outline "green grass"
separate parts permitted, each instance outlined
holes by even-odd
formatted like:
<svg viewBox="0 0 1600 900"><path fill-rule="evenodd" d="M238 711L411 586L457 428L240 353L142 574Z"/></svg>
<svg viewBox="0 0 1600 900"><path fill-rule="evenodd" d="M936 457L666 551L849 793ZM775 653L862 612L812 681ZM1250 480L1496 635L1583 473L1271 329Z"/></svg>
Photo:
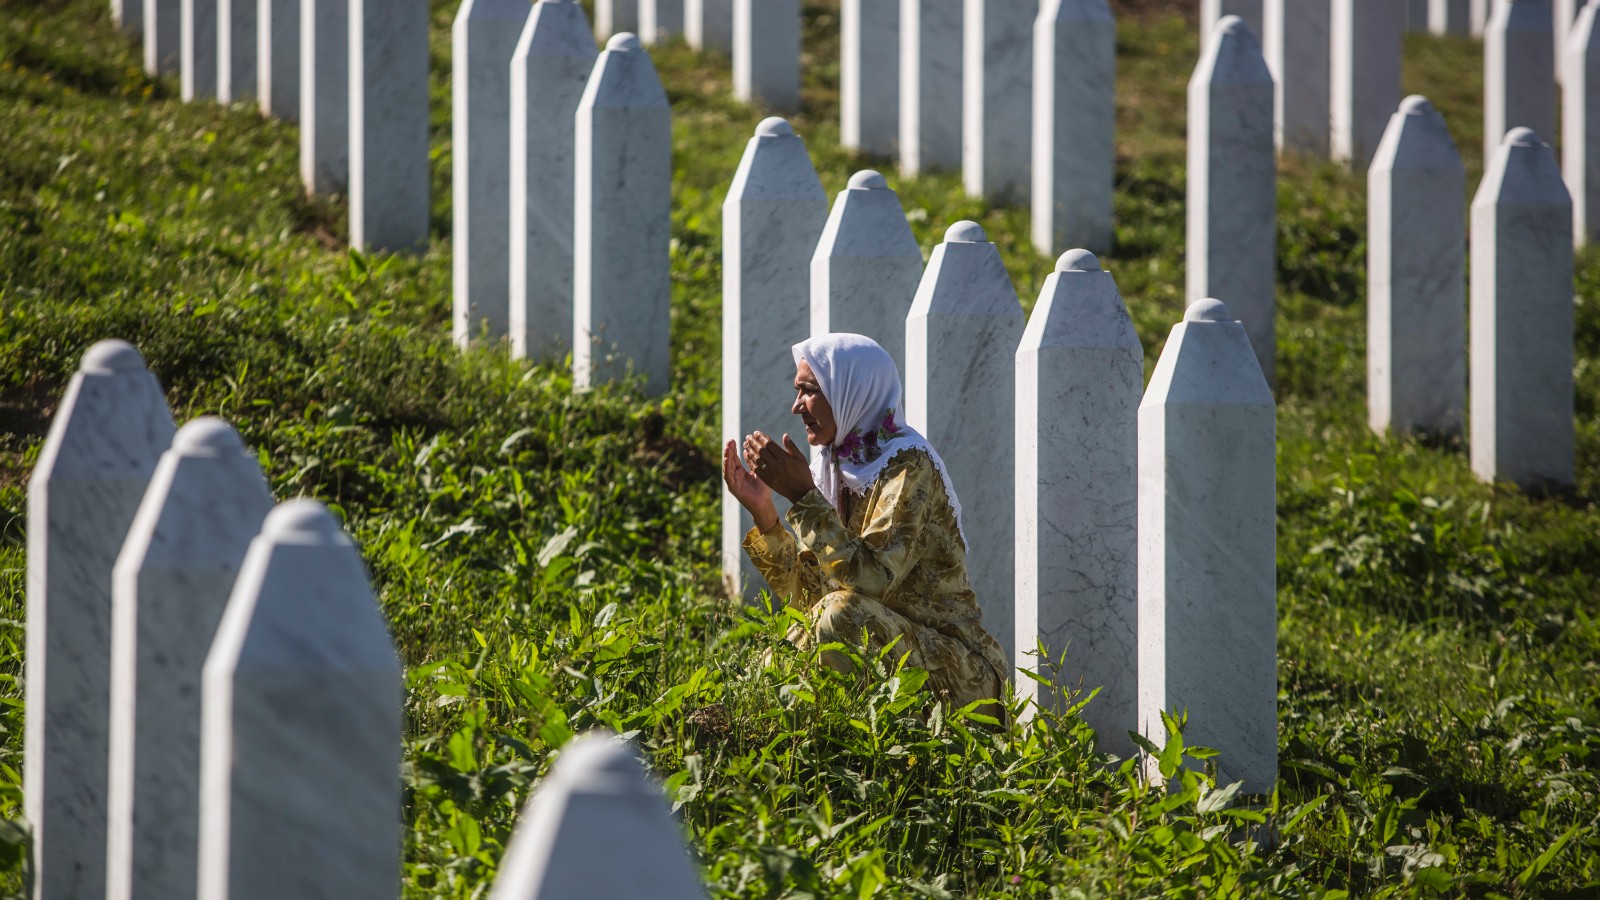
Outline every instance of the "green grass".
<svg viewBox="0 0 1600 900"><path fill-rule="evenodd" d="M179 417L226 415L258 451L278 497L317 496L336 507L362 546L407 668L406 897L474 897L491 878L522 799L572 732L603 725L633 735L669 791L717 896L1281 896L1400 895L1585 897L1600 891L1600 632L1593 621L1600 584L1600 370L1600 255L1579 255L1577 313L1578 490L1539 500L1473 479L1461 447L1372 437L1364 413L1365 182L1333 167L1286 161L1280 190L1279 452L1280 788L1273 797L1240 799L1202 774L1180 774L1169 792L1092 753L1092 735L1071 715L995 732L952 709L929 712L920 674L887 664L859 690L781 647L784 622L731 604L717 589L720 203L760 111L733 102L726 61L669 46L654 54L675 108L672 391L654 402L612 387L575 397L565 371L516 365L495 352L458 353L449 343L449 26L455 2L434 2L434 238L423 257L369 257L344 250L343 205L302 198L294 130L242 108L177 103L175 82L147 80L99 0L0 0L0 556L0 816L20 816L25 480L66 379L93 340L120 335L143 349ZM1154 12L1124 18L1119 43L1117 249L1104 260L1121 285L1152 365L1183 304L1184 96L1197 48L1192 21ZM1028 247L1026 215L965 198L953 173L902 181L882 159L926 249L958 218L976 218L998 243L1028 308L1052 266ZM1429 94L1453 127L1474 183L1481 169L1478 44L1413 36L1407 40L1406 90ZM836 8L807 3L805 114L795 118L830 193L866 164L838 148ZM7 890L21 892L25 831L15 822L0 829ZM1174 739L1158 750L1162 769L1210 754ZM1278 839L1272 847L1237 842L1266 816Z"/></svg>

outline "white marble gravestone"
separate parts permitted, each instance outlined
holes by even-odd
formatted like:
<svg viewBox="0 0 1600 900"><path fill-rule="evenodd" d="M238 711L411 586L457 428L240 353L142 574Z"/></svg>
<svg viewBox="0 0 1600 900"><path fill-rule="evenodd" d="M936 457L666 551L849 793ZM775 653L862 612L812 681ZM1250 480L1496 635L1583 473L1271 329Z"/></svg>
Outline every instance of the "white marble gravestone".
<svg viewBox="0 0 1600 900"><path fill-rule="evenodd" d="M1429 0L1429 32L1435 35L1467 36L1475 33L1472 22L1472 0Z"/></svg>
<svg viewBox="0 0 1600 900"><path fill-rule="evenodd" d="M143 5L146 0L111 0L111 9L114 22L122 33L134 38L142 38L144 25L144 16Z"/></svg>
<svg viewBox="0 0 1600 900"><path fill-rule="evenodd" d="M200 418L181 428L155 471L117 561L113 578L111 733L107 900L179 900L196 897L199 839L201 671L247 549L274 503L258 462L229 424L217 418Z"/></svg>
<svg viewBox="0 0 1600 900"><path fill-rule="evenodd" d="M1264 0L1200 0L1200 24L1202 40L1214 32L1216 25L1224 18L1231 15L1242 17L1255 35L1261 34L1264 26L1263 11ZM1400 2L1400 0L1384 0L1384 2Z"/></svg>
<svg viewBox="0 0 1600 900"><path fill-rule="evenodd" d="M241 102L257 98L257 87L259 38L257 24L258 0L217 0L217 96L221 103Z"/></svg>
<svg viewBox="0 0 1600 900"><path fill-rule="evenodd" d="M1517 127L1527 127L1541 135L1554 135L1556 122L1556 93L1552 47L1550 0L1504 0L1496 5L1484 34L1484 160L1493 159L1506 133Z"/></svg>
<svg viewBox="0 0 1600 900"><path fill-rule="evenodd" d="M481 339L493 343L506 339L509 331L510 215L511 78L513 57L530 11L528 0L463 0L452 26L453 67L452 82L452 193L453 339L460 348Z"/></svg>
<svg viewBox="0 0 1600 900"><path fill-rule="evenodd" d="M1564 82L1564 63L1565 49L1578 14L1585 4L1585 0L1552 0L1554 72L1558 84Z"/></svg>
<svg viewBox="0 0 1600 900"><path fill-rule="evenodd" d="M199 897L233 900L281 900L289 897L352 900L392 900L400 894L402 670L357 548L328 511L314 500L295 500L273 509L250 545L203 668Z"/></svg>
<svg viewBox="0 0 1600 900"><path fill-rule="evenodd" d="M23 810L32 827L35 898L101 898L105 896L111 663L112 589L114 564L160 457L170 445L175 428L161 389L138 352L124 341L106 340L87 350L57 409L28 483L27 606Z"/></svg>
<svg viewBox="0 0 1600 900"><path fill-rule="evenodd" d="M595 23L596 35L602 40L608 39L612 36L624 32L632 33L637 32L640 26L639 21L640 4L643 0L595 0Z"/></svg>
<svg viewBox="0 0 1600 900"><path fill-rule="evenodd" d="M218 0L182 0L180 10L180 97L185 102L216 97L218 88Z"/></svg>
<svg viewBox="0 0 1600 900"><path fill-rule="evenodd" d="M733 0L685 0L685 39L692 49L704 51L715 51L731 55L733 50Z"/></svg>
<svg viewBox="0 0 1600 900"><path fill-rule="evenodd" d="M1015 353L1025 325L1021 304L997 248L977 223L965 220L952 225L933 252L905 322L905 422L921 432L939 450L962 507L962 530L967 543L969 580L981 607L983 627L1012 655L1005 636L1014 632L1015 447L1011 444L1016 396Z"/></svg>
<svg viewBox="0 0 1600 900"><path fill-rule="evenodd" d="M1160 746L1166 737L1160 713L1189 712L1185 744L1219 749L1217 784L1243 781L1246 794L1272 792L1277 776L1275 405L1244 329L1218 300L1208 298L1195 302L1169 336L1139 410L1138 491L1138 715L1141 732Z"/></svg>
<svg viewBox="0 0 1600 900"><path fill-rule="evenodd" d="M307 193L315 195L342 193L347 189L349 176L349 62L348 0L301 0L300 148L301 178Z"/></svg>
<svg viewBox="0 0 1600 900"><path fill-rule="evenodd" d="M638 34L645 43L651 45L665 40L674 35L681 34L684 29L684 0L637 0L639 25Z"/></svg>
<svg viewBox="0 0 1600 900"><path fill-rule="evenodd" d="M800 105L800 0L733 0L733 76L735 97L741 101L758 104L781 113L798 113Z"/></svg>
<svg viewBox="0 0 1600 900"><path fill-rule="evenodd" d="M1460 434L1464 425L1466 396L1465 247L1465 170L1444 119L1424 97L1409 96L1394 116L1368 172L1368 422L1373 431L1441 435Z"/></svg>
<svg viewBox="0 0 1600 900"><path fill-rule="evenodd" d="M401 251L426 249L430 229L429 84L429 3L425 0L350 0L348 26L350 33L349 100L349 226L351 247L358 250Z"/></svg>
<svg viewBox="0 0 1600 900"><path fill-rule="evenodd" d="M1591 1L1584 6L1572 28L1564 59L1562 142L1563 173L1574 207L1574 246L1581 246L1600 235L1600 30L1596 30L1596 19L1600 12L1600 6Z"/></svg>
<svg viewBox="0 0 1600 900"><path fill-rule="evenodd" d="M1513 128L1487 170L1471 207L1470 381L1471 385L1470 450L1472 468L1482 481L1505 480L1531 491L1562 490L1575 484L1573 254L1571 238L1572 204L1551 148L1528 128Z"/></svg>
<svg viewBox="0 0 1600 900"><path fill-rule="evenodd" d="M1137 731L1138 413L1143 383L1143 349L1114 279L1087 250L1063 253L1041 292L1016 353L1015 602L1014 658L1018 666L1054 680L1056 694L1029 677L1015 678L1017 693L1058 712L1071 703L1068 691L1102 691L1081 713L1099 737L1099 749L1125 757L1134 751L1127 732ZM1047 659L1036 656L1041 644Z"/></svg>
<svg viewBox="0 0 1600 900"><path fill-rule="evenodd" d="M489 900L566 900L580 897L607 900L647 896L656 900L702 900L706 895L700 878L660 789L648 779L644 767L627 744L612 735L596 732L576 738L563 748L548 774L528 798L502 860Z"/></svg>
<svg viewBox="0 0 1600 900"><path fill-rule="evenodd" d="M1330 28L1330 0L1265 0L1263 46L1265 58L1276 83L1275 138L1279 150L1325 159L1329 156Z"/></svg>
<svg viewBox="0 0 1600 900"><path fill-rule="evenodd" d="M931 169L959 170L962 158L963 44L964 5L956 0L900 0L900 124L899 143L901 172L913 176Z"/></svg>
<svg viewBox="0 0 1600 900"><path fill-rule="evenodd" d="M1018 137L1032 135L1034 26L1040 7L1040 0L965 0L963 38L963 179L967 194L1001 204L1026 204L1031 187L1031 141Z"/></svg>
<svg viewBox="0 0 1600 900"><path fill-rule="evenodd" d="M905 370L905 320L917 292L923 274L923 257L897 196L880 173L865 169L851 176L847 189L838 194L811 262L810 334L815 336L832 332L858 333L874 339L887 351L902 374Z"/></svg>
<svg viewBox="0 0 1600 900"><path fill-rule="evenodd" d="M573 0L541 0L532 7L514 53L511 69L509 326L512 357L559 363L570 352L573 332L573 231L575 115L598 52L582 7Z"/></svg>
<svg viewBox="0 0 1600 900"><path fill-rule="evenodd" d="M259 31L257 86L262 114L293 122L298 120L300 104L300 46L301 32L300 15L302 0L261 0L258 16Z"/></svg>
<svg viewBox="0 0 1600 900"><path fill-rule="evenodd" d="M840 75L841 143L845 148L885 157L894 155L899 145L900 65L900 0L841 0L841 58Z"/></svg>
<svg viewBox="0 0 1600 900"><path fill-rule="evenodd" d="M144 22L142 30L144 71L152 75L166 75L180 72L182 55L182 0L144 0L143 12Z"/></svg>
<svg viewBox="0 0 1600 900"><path fill-rule="evenodd" d="M1487 24L1492 12L1492 6L1495 0L1469 0L1469 22L1470 32L1473 37L1483 37Z"/></svg>
<svg viewBox="0 0 1600 900"><path fill-rule="evenodd" d="M1331 151L1333 158L1351 166L1357 172L1365 172L1392 114L1401 99L1400 76L1405 11L1403 5L1392 0L1331 0L1330 41L1330 95Z"/></svg>
<svg viewBox="0 0 1600 900"><path fill-rule="evenodd" d="M748 145L723 206L722 404L724 440L737 440L758 430L776 439L796 429L799 421L789 412L794 400L791 346L809 337L811 259L828 215L828 201L804 142L782 118L763 120ZM733 594L751 599L766 585L741 548L744 535L754 524L751 516L728 491L722 491L722 570ZM786 511L787 500L774 494L780 517Z"/></svg>
<svg viewBox="0 0 1600 900"><path fill-rule="evenodd" d="M1274 84L1254 35L1239 17L1226 17L1219 24L1189 84L1187 247L1187 285L1189 298L1223 297L1245 326L1269 384L1274 376L1276 273L1276 165L1273 134Z"/></svg>
<svg viewBox="0 0 1600 900"><path fill-rule="evenodd" d="M667 391L669 379L670 244L672 125L669 103L650 58L635 35L624 33L613 36L598 58L576 112L575 251L573 337L574 385L581 390L600 382L620 380L630 373L644 376L646 393L658 395Z"/></svg>
<svg viewBox="0 0 1600 900"><path fill-rule="evenodd" d="M1034 248L1044 255L1056 255L1062 248L1081 247L1097 252L1110 252L1113 236L1113 197L1115 177L1115 82L1116 24L1106 0L1044 0L1035 24L1033 60L1032 175L1032 237Z"/></svg>

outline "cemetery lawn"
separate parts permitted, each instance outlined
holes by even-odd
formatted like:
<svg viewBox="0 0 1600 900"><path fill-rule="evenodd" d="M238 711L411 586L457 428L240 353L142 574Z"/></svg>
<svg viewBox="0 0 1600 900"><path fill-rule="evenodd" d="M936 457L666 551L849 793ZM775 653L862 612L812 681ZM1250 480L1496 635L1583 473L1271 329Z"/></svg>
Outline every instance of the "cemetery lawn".
<svg viewBox="0 0 1600 900"><path fill-rule="evenodd" d="M0 0L0 796L4 891L21 896L27 833L21 818L26 480L57 402L85 347L101 337L125 337L145 352L180 422L202 413L227 416L258 451L278 498L310 495L328 502L360 541L408 673L404 860L407 898L482 897L522 800L572 733L601 726L632 734L667 787L716 896L1418 896L1595 897L1600 890L1600 509L1600 252L1580 253L1576 302L1578 490L1542 500L1473 479L1462 445L1374 438L1364 423L1365 180L1329 167L1287 161L1280 190L1279 449L1280 786L1274 796L1247 798L1190 771L1168 791L1092 754L1091 734L1070 715L996 733L952 709L925 716L921 677L886 660L863 690L778 650L786 622L730 602L718 588L720 203L760 112L732 101L728 62L671 45L654 54L674 104L673 391L653 402L616 387L576 396L560 367L525 367L496 352L459 353L450 343L449 27L457 2L433 1L433 245L423 257L373 257L346 250L343 202L306 201L299 187L297 131L246 108L177 102L177 80L144 77L135 48L114 33L104 0ZM1184 302L1184 88L1198 52L1193 21L1131 2L1120 9L1117 249L1108 258L1153 363ZM1000 245L1027 308L1052 266L1027 245L1027 214L965 199L955 173L906 182L891 175L926 249L959 218L977 219ZM1475 185L1481 167L1478 44L1409 36L1405 90L1429 94L1451 124ZM831 195L862 165L837 146L837 2L806 3L806 114L795 119ZM1174 739L1155 749L1162 771L1210 753ZM1266 818L1274 846L1238 843Z"/></svg>

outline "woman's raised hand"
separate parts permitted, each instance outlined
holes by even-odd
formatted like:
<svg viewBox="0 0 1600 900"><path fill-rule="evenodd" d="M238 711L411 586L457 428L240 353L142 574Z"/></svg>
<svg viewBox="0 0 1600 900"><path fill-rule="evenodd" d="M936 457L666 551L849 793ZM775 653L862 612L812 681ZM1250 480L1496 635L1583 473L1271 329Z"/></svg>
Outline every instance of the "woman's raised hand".
<svg viewBox="0 0 1600 900"><path fill-rule="evenodd" d="M729 492L754 518L756 526L765 534L777 526L778 519L772 496L772 490L753 474L746 470L740 459L736 441L730 439L724 447L723 460L723 477Z"/></svg>
<svg viewBox="0 0 1600 900"><path fill-rule="evenodd" d="M758 431L744 439L744 456L755 476L772 489L792 502L797 502L815 487L809 463L804 453L785 434L781 446L763 433Z"/></svg>

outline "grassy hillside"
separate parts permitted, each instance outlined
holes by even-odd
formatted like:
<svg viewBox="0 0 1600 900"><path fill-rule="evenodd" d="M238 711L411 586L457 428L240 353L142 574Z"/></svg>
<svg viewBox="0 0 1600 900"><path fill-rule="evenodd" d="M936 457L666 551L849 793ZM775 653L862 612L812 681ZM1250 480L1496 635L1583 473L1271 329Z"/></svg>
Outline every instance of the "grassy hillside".
<svg viewBox="0 0 1600 900"><path fill-rule="evenodd" d="M407 668L406 897L473 897L492 876L519 804L572 732L603 725L633 735L672 795L707 878L719 896L1338 896L1342 894L1584 897L1600 892L1600 631L1593 620L1600 581L1599 255L1580 255L1577 297L1578 490L1539 500L1473 479L1461 446L1373 438L1364 415L1365 181L1331 167L1287 161L1280 194L1279 438L1280 791L1245 799L1190 772L1169 793L1092 753L1092 736L1074 717L1046 717L1028 730L990 731L955 709L927 713L920 675L886 663L863 691L779 649L785 621L734 605L716 587L720 203L760 111L733 102L727 61L670 45L654 54L675 108L673 388L657 402L614 388L574 397L567 373L449 345L449 28L454 0L433 2L434 242L423 257L371 257L346 250L342 203L305 200L298 186L296 131L241 107L177 103L176 81L145 78L133 47L113 33L104 0L0 0L0 596L0 848L11 893L26 879L21 806L25 481L65 382L92 341L120 335L142 348L179 417L226 415L257 450L278 497L315 496L333 505L361 543ZM1193 24L1153 3L1127 4L1120 31L1117 250L1108 257L1153 363L1183 304L1184 94L1198 48ZM1051 266L1028 247L1025 211L992 209L964 197L954 173L906 181L890 175L927 249L959 218L978 219L999 244L1028 308ZM1472 41L1408 37L1405 89L1428 94L1451 122L1474 184L1480 170L1480 48ZM830 194L865 164L837 147L837 4L807 2L805 114L796 118ZM1173 740L1160 753L1163 770L1210 752ZM1233 841L1265 817L1279 838L1272 848Z"/></svg>

